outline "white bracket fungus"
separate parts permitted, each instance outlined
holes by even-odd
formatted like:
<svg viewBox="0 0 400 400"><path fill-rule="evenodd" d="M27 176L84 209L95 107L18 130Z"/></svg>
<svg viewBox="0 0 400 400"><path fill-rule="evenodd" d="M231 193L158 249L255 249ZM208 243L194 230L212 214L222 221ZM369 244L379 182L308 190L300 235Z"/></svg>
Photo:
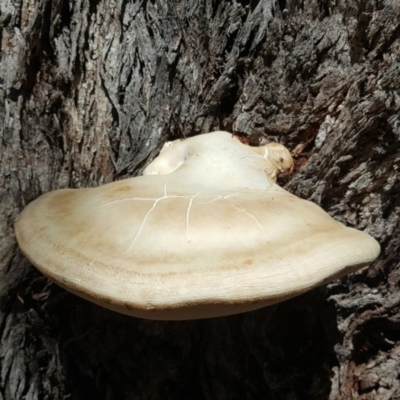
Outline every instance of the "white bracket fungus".
<svg viewBox="0 0 400 400"><path fill-rule="evenodd" d="M16 223L16 233L21 250L40 271L67 290L103 306L122 313L149 319L192 319L227 315L256 309L290 298L366 265L375 259L380 251L379 244L367 234L347 227L336 221L315 204L298 198L276 185L275 180L277 173L292 170L293 164L289 151L279 144L269 144L257 148L245 145L227 132L214 132L182 140L178 140L163 148L161 153L146 169L143 176L110 183L94 189L62 189L45 194L27 206Z"/></svg>

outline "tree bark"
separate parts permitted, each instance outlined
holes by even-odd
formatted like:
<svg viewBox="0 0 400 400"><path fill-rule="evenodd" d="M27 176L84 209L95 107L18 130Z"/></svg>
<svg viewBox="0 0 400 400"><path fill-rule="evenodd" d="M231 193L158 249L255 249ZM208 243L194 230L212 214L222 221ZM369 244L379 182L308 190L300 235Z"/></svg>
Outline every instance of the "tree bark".
<svg viewBox="0 0 400 400"><path fill-rule="evenodd" d="M400 6L397 0L256 0L250 1L176 0L172 1L82 0L4 0L1 5L0 202L0 400L23 399L266 399L273 400L308 399L400 399L400 272L400 93ZM65 292L40 275L19 252L13 231L14 222L22 208L41 194L57 188L93 186L139 174L166 140L190 136L219 129L247 136L256 145L262 137L288 145L296 160L296 172L280 182L292 193L315 202L344 224L367 231L381 243L383 253L373 265L344 279L273 307L231 317L181 322L159 322L126 317L101 308Z"/></svg>

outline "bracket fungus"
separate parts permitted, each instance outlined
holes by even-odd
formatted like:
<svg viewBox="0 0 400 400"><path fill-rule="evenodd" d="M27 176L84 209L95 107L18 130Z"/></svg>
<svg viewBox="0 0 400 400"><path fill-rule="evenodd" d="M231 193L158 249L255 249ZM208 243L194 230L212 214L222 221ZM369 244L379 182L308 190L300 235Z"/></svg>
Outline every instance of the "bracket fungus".
<svg viewBox="0 0 400 400"><path fill-rule="evenodd" d="M274 181L278 172L292 170L293 163L289 152L280 144L269 144L258 148L245 145L227 132L214 132L174 142L165 146L161 153L146 169L143 176L118 181L89 189L64 189L47 193L29 204L22 212L16 224L17 239L23 253L45 275L69 291L112 310L142 318L172 320L206 318L249 311L282 301L361 268L374 260L380 252L379 244L367 234L342 225L312 202L300 199L278 186Z"/></svg>

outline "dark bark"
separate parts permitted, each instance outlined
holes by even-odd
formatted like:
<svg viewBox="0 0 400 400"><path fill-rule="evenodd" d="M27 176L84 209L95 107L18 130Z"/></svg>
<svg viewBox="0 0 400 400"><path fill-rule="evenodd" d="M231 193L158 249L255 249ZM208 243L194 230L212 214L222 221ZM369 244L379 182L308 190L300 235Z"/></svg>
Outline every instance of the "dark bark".
<svg viewBox="0 0 400 400"><path fill-rule="evenodd" d="M0 200L0 399L272 399L400 399L399 373L400 369L400 225L400 7L397 0L335 0L185 1L5 0L1 6ZM339 221L367 231L383 245L379 260L365 270L277 306L237 316L190 322L155 322L121 316L70 295L41 276L18 251L12 224L24 206L43 193L56 188L94 186L140 173L166 140L193 135L219 128L247 135L254 144L262 137L283 142L295 153L297 171L282 182L289 191L318 203Z"/></svg>

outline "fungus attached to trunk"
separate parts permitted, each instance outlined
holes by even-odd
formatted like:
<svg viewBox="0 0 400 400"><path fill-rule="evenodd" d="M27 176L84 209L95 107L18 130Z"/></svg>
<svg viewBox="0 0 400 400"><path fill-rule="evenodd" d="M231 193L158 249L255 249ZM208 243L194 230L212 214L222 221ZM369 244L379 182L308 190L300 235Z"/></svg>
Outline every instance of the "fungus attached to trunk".
<svg viewBox="0 0 400 400"><path fill-rule="evenodd" d="M378 243L365 233L346 227L333 219L318 206L289 193L275 183L276 173L292 169L292 160L287 150L276 144L253 148L243 144L227 132L214 132L171 143L144 171L144 176L118 181L93 189L62 189L45 194L27 206L16 223L16 233L21 250L42 273L69 291L112 310L139 317L153 319L193 319L226 315L252 310L282 301L361 268L375 259L380 251Z"/></svg>

